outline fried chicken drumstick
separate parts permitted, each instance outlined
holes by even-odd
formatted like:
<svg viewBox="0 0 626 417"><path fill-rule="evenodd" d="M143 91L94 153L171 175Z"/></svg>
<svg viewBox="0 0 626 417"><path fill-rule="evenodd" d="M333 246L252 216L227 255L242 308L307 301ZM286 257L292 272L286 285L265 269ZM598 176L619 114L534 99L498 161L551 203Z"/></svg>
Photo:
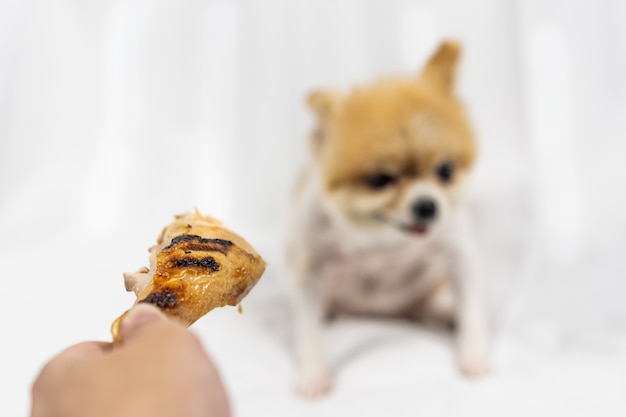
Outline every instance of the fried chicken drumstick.
<svg viewBox="0 0 626 417"><path fill-rule="evenodd" d="M150 303L160 308L167 316L176 318L188 326L213 309L227 305L236 306L242 300L259 280L265 269L265 262L243 238L228 229L218 220L209 216L203 216L197 211L177 216L173 222L164 228L157 240L157 244L150 248L150 267L141 269L134 273L124 273L126 290L135 292L137 299L136 303ZM114 321L111 328L114 344L121 343L120 324L126 312Z"/></svg>

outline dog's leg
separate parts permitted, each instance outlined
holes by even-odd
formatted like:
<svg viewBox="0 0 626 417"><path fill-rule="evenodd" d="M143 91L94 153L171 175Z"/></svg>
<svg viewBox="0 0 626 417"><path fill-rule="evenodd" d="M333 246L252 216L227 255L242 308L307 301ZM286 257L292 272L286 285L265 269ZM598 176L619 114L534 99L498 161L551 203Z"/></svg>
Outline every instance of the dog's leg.
<svg viewBox="0 0 626 417"><path fill-rule="evenodd" d="M319 289L311 282L297 283L294 293L293 302L296 357L298 369L297 391L302 397L313 398L318 397L324 394L331 388L331 374L325 357L323 336L325 313L324 303Z"/></svg>
<svg viewBox="0 0 626 417"><path fill-rule="evenodd" d="M456 252L456 260L453 275L454 282L458 297L456 332L459 365L462 372L466 375L472 377L479 377L489 373L488 343L488 328L483 299L483 291L480 272L478 255L474 249L476 245L468 239L463 239Z"/></svg>

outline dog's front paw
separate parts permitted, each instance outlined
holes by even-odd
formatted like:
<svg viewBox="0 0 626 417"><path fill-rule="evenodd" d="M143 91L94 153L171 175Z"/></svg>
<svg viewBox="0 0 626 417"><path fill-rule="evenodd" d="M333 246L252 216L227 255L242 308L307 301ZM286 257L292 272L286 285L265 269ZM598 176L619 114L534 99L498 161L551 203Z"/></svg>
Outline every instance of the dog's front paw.
<svg viewBox="0 0 626 417"><path fill-rule="evenodd" d="M310 369L302 370L299 375L296 387L296 391L301 397L309 399L314 399L325 395L330 389L332 381L332 377L330 371L325 368L312 368Z"/></svg>
<svg viewBox="0 0 626 417"><path fill-rule="evenodd" d="M478 378L486 376L490 371L490 367L488 357L486 353L480 353L475 351L471 352L461 352L459 359L459 366L461 371L466 377L473 378Z"/></svg>

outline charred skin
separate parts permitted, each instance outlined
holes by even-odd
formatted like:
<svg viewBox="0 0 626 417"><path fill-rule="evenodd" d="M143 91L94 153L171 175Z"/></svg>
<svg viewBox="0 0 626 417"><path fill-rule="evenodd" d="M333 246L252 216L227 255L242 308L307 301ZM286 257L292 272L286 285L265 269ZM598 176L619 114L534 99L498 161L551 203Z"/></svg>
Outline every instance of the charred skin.
<svg viewBox="0 0 626 417"><path fill-rule="evenodd" d="M189 325L213 309L228 305L235 306L246 296L260 278L265 268L265 262L246 241L226 228L218 221L209 217L205 217L196 212L178 217L173 223L166 227L158 239L157 245L150 248L151 258L151 267L135 274L125 274L127 289L136 291L138 303L149 303L158 307L167 315ZM119 325L125 313L113 323L111 330L115 343L120 343Z"/></svg>
<svg viewBox="0 0 626 417"><path fill-rule="evenodd" d="M206 239L196 235L183 235L176 238L163 250L157 256L157 266L152 285L138 295L138 302L150 303L159 307L168 315L176 317L187 324L191 324L200 317L214 308L226 305L237 305L256 283L255 276L260 276L259 265L253 255L244 251L229 241L218 239ZM236 264L230 259L237 259Z"/></svg>

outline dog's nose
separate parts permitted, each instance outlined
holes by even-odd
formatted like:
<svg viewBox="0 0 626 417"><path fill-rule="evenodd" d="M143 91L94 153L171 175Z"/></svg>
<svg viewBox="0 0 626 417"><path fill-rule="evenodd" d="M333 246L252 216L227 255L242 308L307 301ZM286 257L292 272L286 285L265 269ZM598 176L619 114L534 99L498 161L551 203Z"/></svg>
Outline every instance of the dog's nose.
<svg viewBox="0 0 626 417"><path fill-rule="evenodd" d="M417 220L421 220L421 221L433 219L437 213L437 205L433 200L429 199L420 199L414 204L412 208L413 214Z"/></svg>

